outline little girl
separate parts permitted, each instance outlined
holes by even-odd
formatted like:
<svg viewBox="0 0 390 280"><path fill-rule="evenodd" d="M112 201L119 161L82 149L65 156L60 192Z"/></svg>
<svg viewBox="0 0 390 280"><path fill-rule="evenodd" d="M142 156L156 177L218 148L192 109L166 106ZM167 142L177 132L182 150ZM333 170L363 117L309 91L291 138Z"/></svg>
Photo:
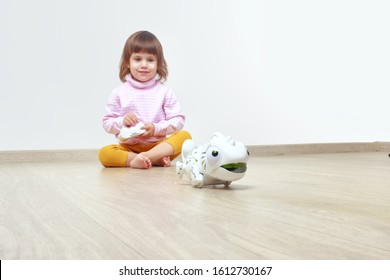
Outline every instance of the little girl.
<svg viewBox="0 0 390 280"><path fill-rule="evenodd" d="M103 118L103 127L108 133L115 134L119 144L105 146L99 152L99 160L105 167L122 167L129 166L133 168L149 169L152 165L170 167L171 161L181 153L181 148L184 141L191 138L190 134L183 129L185 117L181 110L178 100L172 90L163 83L167 79L168 71L161 44L154 34L147 31L141 31L135 33L128 38L124 47L120 63L120 80L124 83L114 89L109 97L106 107L107 112ZM131 127L136 125L140 122L144 122L144 126L140 128L146 131L142 134L122 141L117 138L123 126Z"/></svg>

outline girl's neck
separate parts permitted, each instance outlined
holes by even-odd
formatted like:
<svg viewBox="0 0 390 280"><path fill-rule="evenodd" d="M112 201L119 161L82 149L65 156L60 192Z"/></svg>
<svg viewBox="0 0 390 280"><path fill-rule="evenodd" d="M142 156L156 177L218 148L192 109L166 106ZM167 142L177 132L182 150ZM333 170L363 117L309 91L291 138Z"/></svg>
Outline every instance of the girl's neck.
<svg viewBox="0 0 390 280"><path fill-rule="evenodd" d="M131 74L127 74L125 78L127 82L128 82L134 87L140 89L150 88L150 87L154 86L157 80L157 76L153 78L148 81L144 82L140 82L140 81L134 79Z"/></svg>

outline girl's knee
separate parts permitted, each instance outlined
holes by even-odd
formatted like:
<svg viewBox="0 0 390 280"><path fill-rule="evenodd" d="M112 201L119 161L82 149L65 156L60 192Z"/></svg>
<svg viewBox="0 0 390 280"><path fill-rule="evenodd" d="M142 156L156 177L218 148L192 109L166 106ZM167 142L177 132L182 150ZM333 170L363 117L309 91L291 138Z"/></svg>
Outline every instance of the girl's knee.
<svg viewBox="0 0 390 280"><path fill-rule="evenodd" d="M122 160L123 162L122 158L118 152L119 149L116 147L119 146L114 144L112 145L105 146L99 150L98 157L102 165L106 167L121 166L123 165Z"/></svg>
<svg viewBox="0 0 390 280"><path fill-rule="evenodd" d="M182 130L180 131L175 133L169 141L168 141L172 146L174 150L174 153L170 156L171 160L172 160L178 156L181 152L182 146L185 140L190 139L192 139L190 133L184 130Z"/></svg>
<svg viewBox="0 0 390 280"><path fill-rule="evenodd" d="M179 135L177 135L178 137L177 138L181 140L178 140L182 142L181 145L185 140L189 139L193 139L192 138L191 134L187 131L183 130L176 133Z"/></svg>
<svg viewBox="0 0 390 280"><path fill-rule="evenodd" d="M112 149L111 145L107 146L106 146L100 149L98 155L99 160L103 166L108 167L109 165L109 163L110 153Z"/></svg>

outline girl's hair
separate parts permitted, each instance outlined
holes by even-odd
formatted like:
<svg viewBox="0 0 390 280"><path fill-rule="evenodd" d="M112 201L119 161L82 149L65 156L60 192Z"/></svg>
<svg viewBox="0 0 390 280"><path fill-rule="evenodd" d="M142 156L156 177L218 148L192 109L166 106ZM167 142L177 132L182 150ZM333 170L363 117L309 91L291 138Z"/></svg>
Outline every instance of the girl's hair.
<svg viewBox="0 0 390 280"><path fill-rule="evenodd" d="M126 81L125 77L130 73L129 64L130 58L133 53L144 52L155 55L157 59L157 73L159 77L158 80L163 81L167 81L168 71L167 64L164 57L162 45L155 35L150 32L146 31L140 31L131 35L127 40L124 46L120 63L120 69L119 76L121 81L124 82Z"/></svg>

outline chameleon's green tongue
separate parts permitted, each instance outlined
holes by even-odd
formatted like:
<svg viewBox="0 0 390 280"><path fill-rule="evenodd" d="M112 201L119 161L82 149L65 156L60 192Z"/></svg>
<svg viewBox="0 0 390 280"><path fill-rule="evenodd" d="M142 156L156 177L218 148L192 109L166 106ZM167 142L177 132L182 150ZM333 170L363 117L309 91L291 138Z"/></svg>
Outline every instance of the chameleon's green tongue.
<svg viewBox="0 0 390 280"><path fill-rule="evenodd" d="M229 171L236 173L241 173L245 172L247 168L246 167L246 163L231 163L223 165L221 167Z"/></svg>

